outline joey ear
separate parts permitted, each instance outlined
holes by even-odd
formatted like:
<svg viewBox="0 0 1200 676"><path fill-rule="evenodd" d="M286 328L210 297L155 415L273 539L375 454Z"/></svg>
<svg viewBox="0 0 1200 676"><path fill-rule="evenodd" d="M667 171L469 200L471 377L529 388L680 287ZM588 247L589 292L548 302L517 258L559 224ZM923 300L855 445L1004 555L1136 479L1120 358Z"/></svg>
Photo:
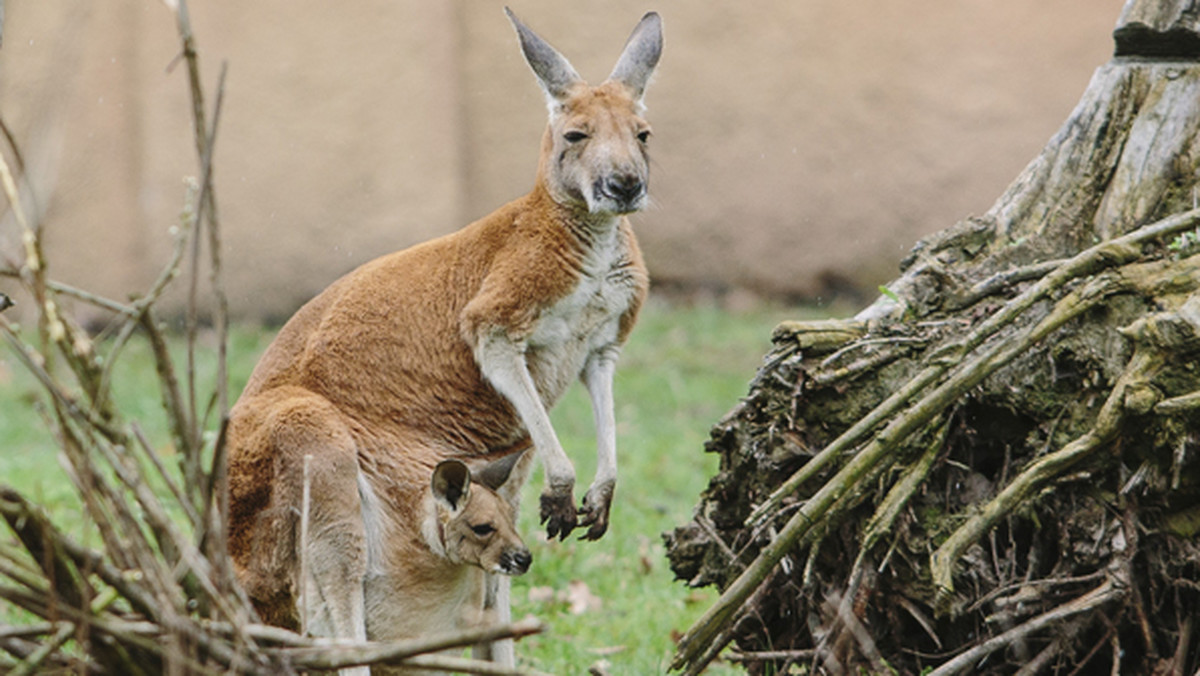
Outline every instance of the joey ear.
<svg viewBox="0 0 1200 676"><path fill-rule="evenodd" d="M447 505L453 512L461 508L469 496L471 479L471 474L465 463L458 460L446 460L439 463L434 471L431 482L431 488L435 499Z"/></svg>
<svg viewBox="0 0 1200 676"><path fill-rule="evenodd" d="M622 83L632 91L635 100L640 100L659 60L663 42L661 17L655 12L648 12L633 30L617 63L609 77L610 80Z"/></svg>
<svg viewBox="0 0 1200 676"><path fill-rule="evenodd" d="M505 12L517 32L524 56L551 103L559 102L565 99L571 88L582 80L564 56L520 21L509 8L505 7Z"/></svg>
<svg viewBox="0 0 1200 676"><path fill-rule="evenodd" d="M476 482L494 491L499 489L508 479L514 467L526 451L518 451L481 466L476 466L472 474Z"/></svg>

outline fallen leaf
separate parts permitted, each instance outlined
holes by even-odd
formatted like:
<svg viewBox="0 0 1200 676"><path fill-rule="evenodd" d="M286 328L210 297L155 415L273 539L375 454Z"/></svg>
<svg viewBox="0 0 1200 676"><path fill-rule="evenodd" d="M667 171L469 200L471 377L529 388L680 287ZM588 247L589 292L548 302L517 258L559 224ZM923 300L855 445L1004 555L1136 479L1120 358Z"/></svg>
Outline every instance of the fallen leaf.
<svg viewBox="0 0 1200 676"><path fill-rule="evenodd" d="M579 615L592 610L598 610L602 605L602 599L592 593L587 584L579 580L573 580L568 583L564 599L568 604L570 614Z"/></svg>
<svg viewBox="0 0 1200 676"><path fill-rule="evenodd" d="M644 575L653 572L653 560L646 556L641 556L640 558L641 570Z"/></svg>
<svg viewBox="0 0 1200 676"><path fill-rule="evenodd" d="M650 539L644 536L639 536L639 540L638 551L641 570L644 575L653 572L654 560L651 556L651 544Z"/></svg>
<svg viewBox="0 0 1200 676"><path fill-rule="evenodd" d="M556 596L555 591L552 587L546 586L535 586L528 589L528 598L531 603L550 603L555 601Z"/></svg>

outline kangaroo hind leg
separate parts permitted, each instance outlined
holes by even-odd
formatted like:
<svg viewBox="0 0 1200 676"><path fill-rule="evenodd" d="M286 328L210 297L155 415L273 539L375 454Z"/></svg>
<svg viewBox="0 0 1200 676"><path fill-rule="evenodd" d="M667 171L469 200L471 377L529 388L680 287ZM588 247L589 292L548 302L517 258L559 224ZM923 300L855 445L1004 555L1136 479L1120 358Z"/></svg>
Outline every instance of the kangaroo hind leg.
<svg viewBox="0 0 1200 676"><path fill-rule="evenodd" d="M275 418L271 435L280 465L278 476L285 494L281 496L295 517L295 567L297 613L306 632L314 636L366 640L366 629L363 584L367 566L367 544L362 516L359 483L359 466L355 442L335 409L323 399L313 396L294 401Z"/></svg>

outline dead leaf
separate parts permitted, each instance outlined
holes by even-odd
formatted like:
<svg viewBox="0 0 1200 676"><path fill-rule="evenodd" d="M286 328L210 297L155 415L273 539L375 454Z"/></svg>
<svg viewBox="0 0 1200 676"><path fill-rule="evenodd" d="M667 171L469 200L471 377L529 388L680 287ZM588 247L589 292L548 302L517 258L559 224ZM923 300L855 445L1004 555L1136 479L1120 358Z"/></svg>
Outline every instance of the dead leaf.
<svg viewBox="0 0 1200 676"><path fill-rule="evenodd" d="M568 604L570 614L579 615L592 610L598 610L602 605L602 599L592 593L587 584L579 580L573 580L568 583L564 599Z"/></svg>
<svg viewBox="0 0 1200 676"><path fill-rule="evenodd" d="M641 570L644 575L651 573L653 570L653 560L646 556L641 556L640 558Z"/></svg>
<svg viewBox="0 0 1200 676"><path fill-rule="evenodd" d="M528 598L531 603L550 603L555 601L556 597L555 591L552 587L546 586L535 586L528 589Z"/></svg>
<svg viewBox="0 0 1200 676"><path fill-rule="evenodd" d="M654 560L651 556L651 543L648 537L643 536L639 536L638 554L642 573L645 575L653 572Z"/></svg>

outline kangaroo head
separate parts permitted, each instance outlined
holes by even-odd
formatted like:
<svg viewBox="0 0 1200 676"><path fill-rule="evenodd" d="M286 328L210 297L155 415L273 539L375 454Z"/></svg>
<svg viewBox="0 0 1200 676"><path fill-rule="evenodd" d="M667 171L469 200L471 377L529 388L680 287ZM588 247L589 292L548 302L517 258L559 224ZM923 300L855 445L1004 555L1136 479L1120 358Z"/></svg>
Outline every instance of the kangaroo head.
<svg viewBox="0 0 1200 676"><path fill-rule="evenodd" d="M539 179L556 202L599 215L625 214L642 209L646 204L649 167L647 149L651 126L642 118L644 91L661 54L662 42L661 20L655 12L647 13L633 31L620 58L607 80L594 88L583 81L565 57L521 22L506 7L506 13L517 31L523 52L546 96L550 114L539 163Z"/></svg>
<svg viewBox="0 0 1200 676"><path fill-rule="evenodd" d="M488 486L472 482L471 473L466 464L457 460L446 460L439 463L435 469L431 482L434 524L437 532L427 536L434 551L442 553L451 563L476 566L488 572L510 575L520 575L527 571L533 558L516 531L513 511L509 503Z"/></svg>

